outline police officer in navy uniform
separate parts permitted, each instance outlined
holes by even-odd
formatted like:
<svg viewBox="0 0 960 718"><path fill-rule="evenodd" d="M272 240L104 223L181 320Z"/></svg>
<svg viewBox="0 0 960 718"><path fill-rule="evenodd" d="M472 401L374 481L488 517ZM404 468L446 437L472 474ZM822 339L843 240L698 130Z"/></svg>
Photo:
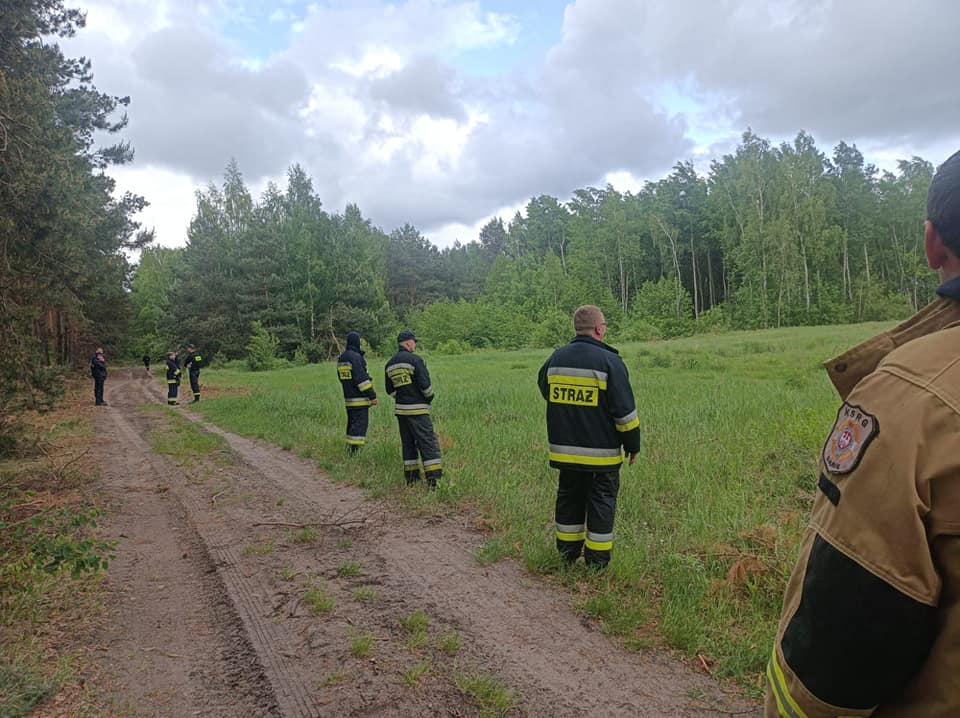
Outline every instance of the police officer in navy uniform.
<svg viewBox="0 0 960 718"><path fill-rule="evenodd" d="M372 380L368 372L364 352L361 348L359 333L351 331L346 336L346 349L340 354L337 364L338 377L341 383L347 414L346 441L350 453L355 454L366 442L366 437L369 420L369 407L378 403Z"/></svg>
<svg viewBox="0 0 960 718"><path fill-rule="evenodd" d="M405 479L408 486L420 480L420 459L423 465L424 477L430 489L435 489L438 481L442 476L442 461L440 448L430 416L430 405L434 398L434 392L426 365L422 359L414 353L417 341L415 334L409 330L402 330L398 336L398 351L388 361L385 367L385 385L387 393L395 399L395 410L400 432Z"/></svg>
<svg viewBox="0 0 960 718"><path fill-rule="evenodd" d="M193 403L199 402L201 390L199 380L200 371L204 363L204 359L192 344L187 344L187 353L183 366L187 369L190 383L193 394Z"/></svg>
<svg viewBox="0 0 960 718"><path fill-rule="evenodd" d="M91 360L91 374L94 380L95 405L100 406L106 406L108 402L105 402L103 397L104 385L107 375L107 369L103 349L98 346Z"/></svg>
<svg viewBox="0 0 960 718"><path fill-rule="evenodd" d="M619 472L625 450L632 465L640 449L639 419L627 369L616 350L603 342L607 325L602 311L594 305L583 305L576 310L573 319L576 336L569 344L554 351L538 372L538 385L547 405L546 415L550 466L560 469L555 512L557 549L565 561L572 565L582 553L588 567L603 568L608 564L613 545L614 518L619 487Z"/></svg>
<svg viewBox="0 0 960 718"><path fill-rule="evenodd" d="M167 401L168 405L178 405L177 397L181 374L181 370L178 360L178 356L176 351L167 352L166 365L166 378L168 389L168 394Z"/></svg>

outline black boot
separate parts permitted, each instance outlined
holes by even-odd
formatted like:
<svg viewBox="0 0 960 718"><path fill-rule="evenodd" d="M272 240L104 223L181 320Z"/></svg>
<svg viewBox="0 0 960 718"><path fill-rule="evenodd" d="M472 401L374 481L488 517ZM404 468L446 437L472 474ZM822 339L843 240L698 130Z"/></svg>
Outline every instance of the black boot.
<svg viewBox="0 0 960 718"><path fill-rule="evenodd" d="M419 482L421 478L419 470L414 471L405 471L405 477L406 485L409 486L413 485Z"/></svg>

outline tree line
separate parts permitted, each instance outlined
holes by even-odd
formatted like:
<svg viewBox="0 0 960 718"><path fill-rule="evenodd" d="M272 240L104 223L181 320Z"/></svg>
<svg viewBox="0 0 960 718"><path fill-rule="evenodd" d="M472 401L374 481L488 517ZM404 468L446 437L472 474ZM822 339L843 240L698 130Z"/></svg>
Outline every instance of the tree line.
<svg viewBox="0 0 960 718"><path fill-rule="evenodd" d="M455 352L477 347L547 346L567 339L571 312L578 304L595 303L605 308L617 338L646 339L709 331L880 320L902 317L931 299L937 280L924 261L922 223L933 164L917 157L899 162L895 172L879 172L854 146L841 141L828 157L805 131L779 146L747 130L734 152L712 162L704 176L689 162L678 162L666 178L648 182L636 193L590 187L576 190L567 202L547 195L534 196L508 223L493 217L473 240L439 250L409 223L386 234L351 204L340 214L325 211L308 175L298 164L289 169L285 189L270 184L259 200L252 197L235 162L228 164L222 183L200 191L184 249L146 249L133 282L134 336L138 346L154 353L188 341L202 342L209 356L243 357L255 325L274 338L281 356L314 362L336 353L347 330L359 330L373 346L389 349L399 326L412 326L436 350Z"/></svg>
<svg viewBox="0 0 960 718"><path fill-rule="evenodd" d="M110 167L131 161L134 152L125 141L98 147L94 140L118 132L126 125L126 116L113 117L129 100L100 92L93 83L90 60L66 58L52 38L71 36L84 25L84 15L55 0L23 0L4 3L0 18L0 336L4 337L0 360L0 455L13 447L15 419L25 409L46 407L59 392L62 368L83 360L94 341L117 347L127 336L131 307L127 290L130 270L125 251L145 246L153 238L131 218L146 204L142 197L129 194L113 198L114 182L105 172Z"/></svg>

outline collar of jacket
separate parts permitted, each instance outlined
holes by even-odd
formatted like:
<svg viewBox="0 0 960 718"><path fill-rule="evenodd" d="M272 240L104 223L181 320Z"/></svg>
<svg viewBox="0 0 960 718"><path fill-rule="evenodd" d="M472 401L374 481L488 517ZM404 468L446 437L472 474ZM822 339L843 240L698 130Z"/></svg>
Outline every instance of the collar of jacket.
<svg viewBox="0 0 960 718"><path fill-rule="evenodd" d="M592 344L615 354L619 354L618 350L607 344L592 337L584 335L576 335L571 342L572 343L582 342Z"/></svg>
<svg viewBox="0 0 960 718"><path fill-rule="evenodd" d="M920 337L946 328L960 321L960 279L947 281L937 289L939 297L907 320L887 332L882 333L827 361L823 364L841 399L845 399L860 380L874 371L884 357L898 347Z"/></svg>

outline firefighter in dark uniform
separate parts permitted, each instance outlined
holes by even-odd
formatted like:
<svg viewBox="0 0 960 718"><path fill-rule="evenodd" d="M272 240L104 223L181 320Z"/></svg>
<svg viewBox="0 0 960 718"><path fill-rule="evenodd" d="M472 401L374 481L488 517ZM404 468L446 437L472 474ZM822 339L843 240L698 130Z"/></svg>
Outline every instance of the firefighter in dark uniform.
<svg viewBox="0 0 960 718"><path fill-rule="evenodd" d="M430 416L430 405L434 398L434 392L426 365L422 359L414 353L417 339L411 330L402 330L398 336L398 352L388 360L385 369L385 385L387 393L395 399L395 414L398 420L401 441L405 480L408 486L420 480L420 458L423 465L424 476L430 489L435 489L438 481L442 476L442 464L440 448Z"/></svg>
<svg viewBox="0 0 960 718"><path fill-rule="evenodd" d="M166 378L168 389L168 394L167 401L168 405L178 405L177 397L180 381L181 371L177 356L177 352L172 351L167 353L166 366Z"/></svg>
<svg viewBox="0 0 960 718"><path fill-rule="evenodd" d="M572 565L583 552L585 563L592 568L603 568L608 564L613 544L614 517L619 486L619 472L625 450L632 465L640 449L639 419L627 369L617 351L603 342L606 331L605 316L597 306L585 305L576 310L573 319L576 336L569 344L554 351L541 368L538 377L540 391L547 403L546 415L550 465L560 470L555 512L557 548L564 560Z"/></svg>
<svg viewBox="0 0 960 718"><path fill-rule="evenodd" d="M193 403L199 402L201 393L199 379L200 371L203 365L204 360L193 344L187 345L187 354L185 358L183 366L187 369L190 383L193 394Z"/></svg>
<svg viewBox="0 0 960 718"><path fill-rule="evenodd" d="M95 405L100 406L106 406L103 396L104 385L107 375L107 369L103 349L97 348L94 355L91 360L91 374L94 380Z"/></svg>
<svg viewBox="0 0 960 718"><path fill-rule="evenodd" d="M767 669L766 715L811 718L846 716L941 718L960 715L960 453L956 447L960 431L960 151L939 167L928 192L925 247L928 264L940 274L939 298L905 322L824 364L843 402L819 456L819 476L811 523L801 543L799 559L788 584L775 643Z"/></svg>
<svg viewBox="0 0 960 718"><path fill-rule="evenodd" d="M351 454L355 454L366 442L366 436L369 420L369 407L378 403L372 380L368 372L363 350L360 344L360 335L356 332L348 332L346 339L346 349L340 354L337 364L337 372L342 388L347 414L346 443Z"/></svg>
<svg viewBox="0 0 960 718"><path fill-rule="evenodd" d="M150 372L151 356L146 352L142 357L142 361L144 365L146 373L149 374Z"/></svg>

